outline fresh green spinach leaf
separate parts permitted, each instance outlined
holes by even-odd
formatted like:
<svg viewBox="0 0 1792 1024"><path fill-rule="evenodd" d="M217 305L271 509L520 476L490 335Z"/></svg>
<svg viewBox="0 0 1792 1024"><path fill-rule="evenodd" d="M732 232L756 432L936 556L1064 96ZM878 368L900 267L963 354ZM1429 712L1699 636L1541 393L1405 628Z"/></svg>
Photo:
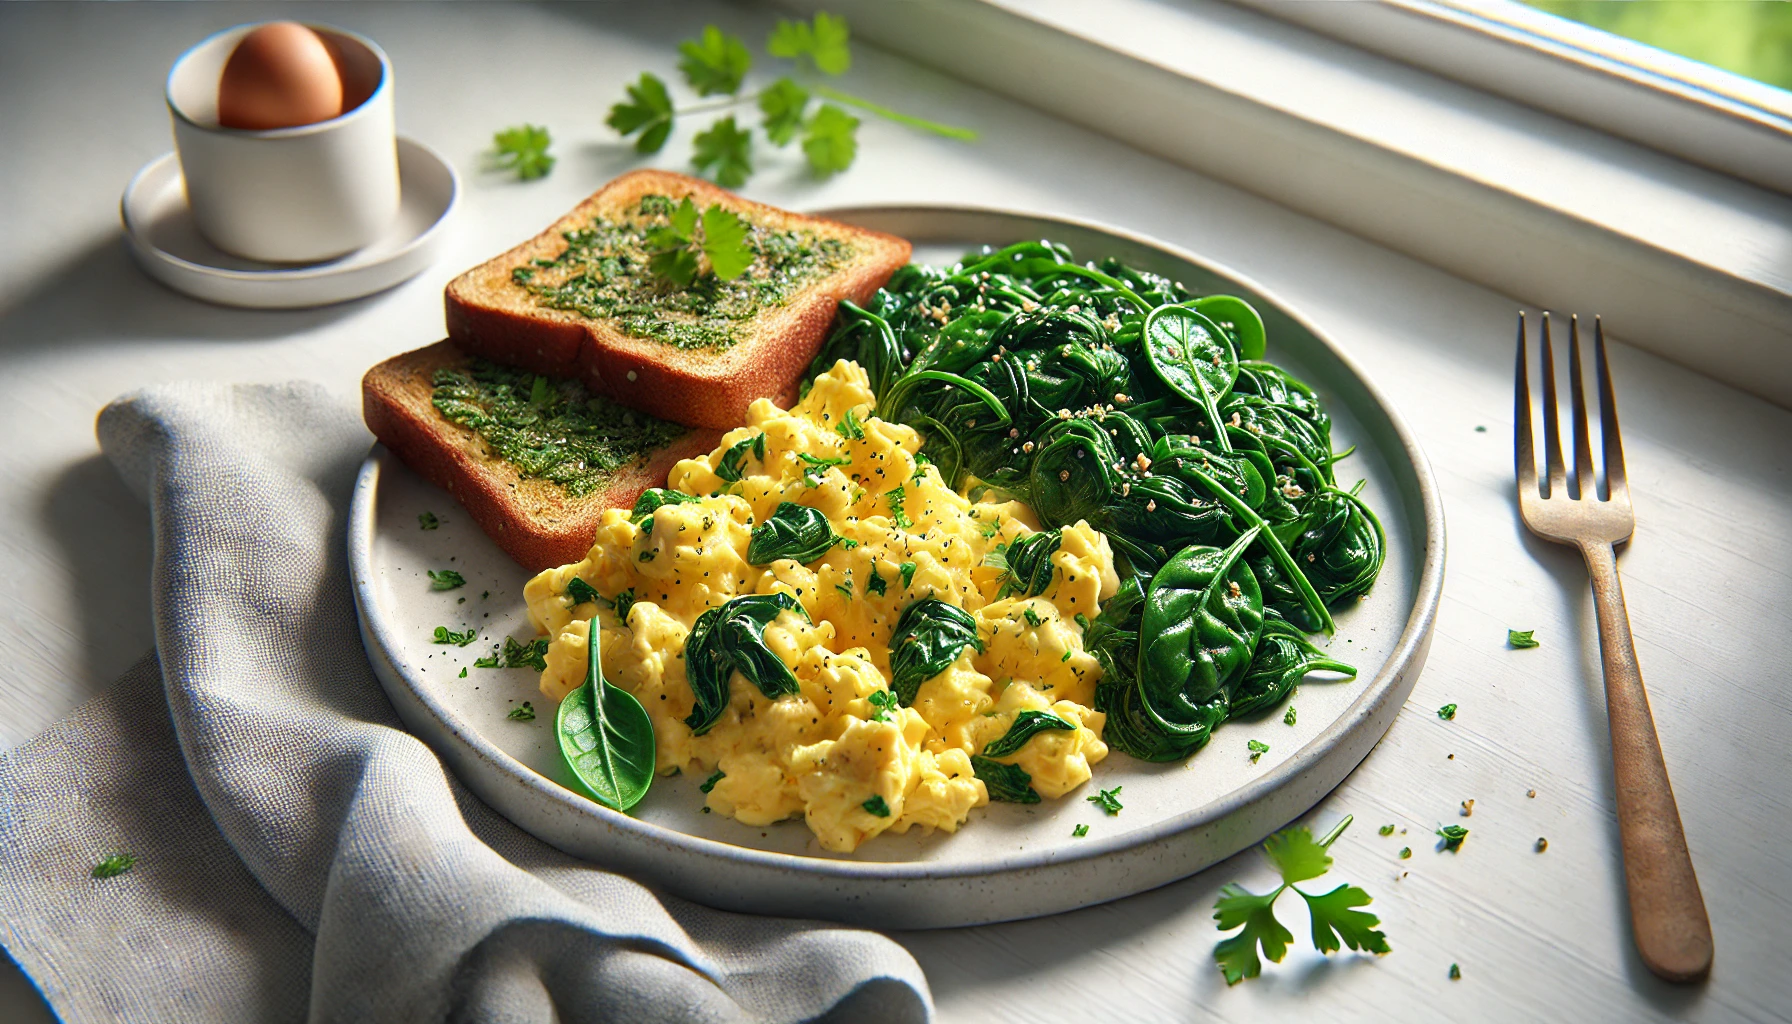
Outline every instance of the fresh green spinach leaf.
<svg viewBox="0 0 1792 1024"><path fill-rule="evenodd" d="M626 812L644 797L655 775L655 741L651 720L638 700L628 692L607 682L602 674L598 622L593 617L588 630L588 669L586 681L561 701L556 720L556 733L561 754L574 779L587 796L614 810Z"/></svg>

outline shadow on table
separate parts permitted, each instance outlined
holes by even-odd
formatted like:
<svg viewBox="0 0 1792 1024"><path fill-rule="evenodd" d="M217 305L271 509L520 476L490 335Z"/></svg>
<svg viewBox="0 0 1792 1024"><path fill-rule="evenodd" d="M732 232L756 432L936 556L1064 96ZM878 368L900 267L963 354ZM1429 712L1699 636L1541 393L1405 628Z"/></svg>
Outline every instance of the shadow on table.
<svg viewBox="0 0 1792 1024"><path fill-rule="evenodd" d="M85 612L72 616L83 632L79 646L86 663L66 673L68 685L83 690L71 705L99 692L135 664L154 643L151 597L152 536L147 509L128 489L110 462L98 454L68 465L49 486L38 512L44 529L60 547Z"/></svg>
<svg viewBox="0 0 1792 1024"><path fill-rule="evenodd" d="M299 310L258 310L215 305L177 293L148 277L131 259L120 234L107 235L40 279L37 286L0 311L0 353L19 355L123 338L153 342L168 339L228 342L274 338L306 331L350 315L379 295L323 307Z"/></svg>

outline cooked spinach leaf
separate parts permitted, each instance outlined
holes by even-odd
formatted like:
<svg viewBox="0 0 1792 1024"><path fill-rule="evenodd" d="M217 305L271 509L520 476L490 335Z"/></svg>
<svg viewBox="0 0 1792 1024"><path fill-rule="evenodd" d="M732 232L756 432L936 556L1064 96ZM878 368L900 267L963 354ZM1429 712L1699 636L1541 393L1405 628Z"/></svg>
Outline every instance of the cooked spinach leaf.
<svg viewBox="0 0 1792 1024"><path fill-rule="evenodd" d="M586 603L608 603L593 587L581 578L575 576L568 582L565 593L567 597L571 599L574 605Z"/></svg>
<svg viewBox="0 0 1792 1024"><path fill-rule="evenodd" d="M756 459L763 462L765 455L765 436L763 432L750 438L737 442L725 451L716 469L716 474L725 481L736 482L742 478L745 459L749 453Z"/></svg>
<svg viewBox="0 0 1792 1024"><path fill-rule="evenodd" d="M1020 712L1008 730L1000 737L986 746L982 752L987 757L996 758L1010 756L1018 752L1031 737L1043 731L1062 730L1075 731L1077 726L1050 712L1028 709Z"/></svg>
<svg viewBox="0 0 1792 1024"><path fill-rule="evenodd" d="M1316 671L1331 671L1354 677L1356 673L1354 667L1330 658L1309 642L1299 630L1280 617L1272 613L1265 616L1254 656L1244 674L1232 687L1230 713L1234 718L1279 705L1306 674ZM1286 724L1294 725L1294 710L1291 706L1285 718Z"/></svg>
<svg viewBox="0 0 1792 1024"><path fill-rule="evenodd" d="M1031 775L1019 766L996 761L986 755L973 755L970 759L975 776L985 783L991 801L1030 804L1041 803L1041 797L1031 786Z"/></svg>
<svg viewBox="0 0 1792 1024"><path fill-rule="evenodd" d="M750 537L747 559L752 565L766 565L778 559L788 558L805 564L819 558L841 538L834 532L826 515L819 510L790 502L782 502L771 517L753 528Z"/></svg>
<svg viewBox="0 0 1792 1024"><path fill-rule="evenodd" d="M892 688L904 706L912 705L921 684L948 669L967 645L980 653L985 649L978 635L976 620L969 612L936 598L925 598L908 606L899 618L889 644Z"/></svg>
<svg viewBox="0 0 1792 1024"><path fill-rule="evenodd" d="M764 629L783 612L793 612L807 620L807 614L798 601L785 592L740 596L702 613L687 636L685 646L686 674L694 696L694 709L684 722L699 736L711 729L730 703L730 676L737 669L769 699L796 693L801 689L792 671L764 642Z"/></svg>
<svg viewBox="0 0 1792 1024"><path fill-rule="evenodd" d="M1005 549L1005 574L998 596L1019 593L1028 597L1040 595L1050 584L1054 568L1051 557L1061 546L1062 536L1060 530L1047 530L1030 534L1015 541Z"/></svg>

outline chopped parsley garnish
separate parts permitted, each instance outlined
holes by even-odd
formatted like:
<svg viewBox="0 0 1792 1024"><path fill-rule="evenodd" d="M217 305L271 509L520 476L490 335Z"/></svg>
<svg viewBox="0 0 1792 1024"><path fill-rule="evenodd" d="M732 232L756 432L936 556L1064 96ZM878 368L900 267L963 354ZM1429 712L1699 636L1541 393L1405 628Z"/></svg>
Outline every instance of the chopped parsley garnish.
<svg viewBox="0 0 1792 1024"><path fill-rule="evenodd" d="M862 423L858 418L854 410L848 409L835 427L836 434L847 439L864 439L866 435Z"/></svg>
<svg viewBox="0 0 1792 1024"><path fill-rule="evenodd" d="M896 694L892 690L884 689L874 691L867 696L867 700L875 709L870 720L877 722L888 722L888 714L896 709L900 705Z"/></svg>
<svg viewBox="0 0 1792 1024"><path fill-rule="evenodd" d="M1118 797L1123 787L1117 786L1110 790L1101 790L1096 795L1085 798L1090 802L1095 804L1107 814L1111 816L1116 815L1124 808Z"/></svg>
<svg viewBox="0 0 1792 1024"><path fill-rule="evenodd" d="M904 562L899 566L899 570L904 588L909 588L912 584L912 580L917 570L917 564L914 562Z"/></svg>
<svg viewBox="0 0 1792 1024"><path fill-rule="evenodd" d="M537 717L530 701L525 701L520 705L511 709L507 716L510 720L525 721L532 721Z"/></svg>
<svg viewBox="0 0 1792 1024"><path fill-rule="evenodd" d="M848 583L835 584L835 589L843 595L845 599L850 601L854 596L854 592Z"/></svg>
<svg viewBox="0 0 1792 1024"><path fill-rule="evenodd" d="M457 571L444 569L440 571L432 570L426 571L431 582L431 591L446 591L465 586L466 582L464 577Z"/></svg>
<svg viewBox="0 0 1792 1024"><path fill-rule="evenodd" d="M118 853L105 858L95 865L91 872L91 876L96 879L105 879L115 877L129 871L138 860L134 855L127 853Z"/></svg>
<svg viewBox="0 0 1792 1024"><path fill-rule="evenodd" d="M1534 639L1534 630L1519 631L1508 629L1508 643L1511 648L1522 649L1536 648L1540 646L1539 642Z"/></svg>
<svg viewBox="0 0 1792 1024"><path fill-rule="evenodd" d="M726 777L724 772L718 769L705 780L700 786L700 791L706 794L712 791L717 783Z"/></svg>
<svg viewBox="0 0 1792 1024"><path fill-rule="evenodd" d="M1032 628L1038 628L1044 624L1044 620L1035 612L1031 605L1023 607L1023 617Z"/></svg>
<svg viewBox="0 0 1792 1024"><path fill-rule="evenodd" d="M1268 894L1254 894L1234 882L1223 886L1214 917L1221 932L1242 927L1242 931L1221 940L1214 948L1214 958L1229 986L1262 973L1259 951L1272 962L1281 962L1294 935L1274 916L1273 905L1282 892L1292 889L1307 903L1315 948L1326 954L1344 947L1385 955L1391 949L1375 915L1356 909L1371 903L1371 898L1362 888L1346 884L1316 896L1295 887L1295 883L1323 876L1332 864L1328 849L1353 819L1347 815L1325 838L1315 841L1306 827L1296 827L1277 832L1262 844L1265 852L1282 877L1282 884Z"/></svg>
<svg viewBox="0 0 1792 1024"><path fill-rule="evenodd" d="M1060 659L1061 664L1070 660L1072 653L1070 649L1066 649L1063 653Z"/></svg>
<svg viewBox="0 0 1792 1024"><path fill-rule="evenodd" d="M889 806L881 795L874 795L862 803L864 810L877 817L889 817L891 813Z"/></svg>
<svg viewBox="0 0 1792 1024"><path fill-rule="evenodd" d="M1250 759L1254 764L1259 760L1263 753L1265 753L1270 749L1269 745L1254 739L1250 739L1246 745L1250 753Z"/></svg>
<svg viewBox="0 0 1792 1024"><path fill-rule="evenodd" d="M1412 852L1410 847L1403 847L1399 853L1400 859L1410 859Z"/></svg>
<svg viewBox="0 0 1792 1024"><path fill-rule="evenodd" d="M545 657L549 644L548 638L538 638L526 644L520 643L513 637L506 637L500 653L494 644L494 654L475 660L474 666L482 668L531 668L537 671L546 671Z"/></svg>
<svg viewBox="0 0 1792 1024"><path fill-rule="evenodd" d="M887 583L878 572L874 564L871 571L871 575L866 584L866 590L867 594L885 595L887 591Z"/></svg>
<svg viewBox="0 0 1792 1024"><path fill-rule="evenodd" d="M1439 707L1436 713L1438 718L1444 720L1453 720L1458 709L1457 703L1449 703Z"/></svg>
<svg viewBox="0 0 1792 1024"><path fill-rule="evenodd" d="M433 633L433 642L439 644L453 644L462 647L468 646L477 639L476 631L469 627L464 633L452 631L444 626L437 626Z"/></svg>
<svg viewBox="0 0 1792 1024"><path fill-rule="evenodd" d="M1297 723L1297 711L1295 706L1290 705L1283 716L1284 725L1293 726Z"/></svg>
<svg viewBox="0 0 1792 1024"><path fill-rule="evenodd" d="M626 625L628 621L630 611L636 602L636 595L631 587L618 594L614 602L616 614L619 620Z"/></svg>
<svg viewBox="0 0 1792 1024"><path fill-rule="evenodd" d="M574 605L589 603L607 603L593 587L581 578L575 576L569 582L566 588L566 594L572 601Z"/></svg>
<svg viewBox="0 0 1792 1024"><path fill-rule="evenodd" d="M1392 834L1395 830L1395 825L1390 823L1391 824L1385 824L1378 829L1378 834L1382 836L1387 836Z"/></svg>
<svg viewBox="0 0 1792 1024"><path fill-rule="evenodd" d="M1452 980L1460 980L1461 976L1459 965L1453 962L1449 968L1448 977Z"/></svg>
<svg viewBox="0 0 1792 1024"><path fill-rule="evenodd" d="M803 453L796 453L798 459L802 461L805 467L802 476L805 486L812 488L820 486L823 481L822 474L829 468L850 465L850 460L844 457L826 458Z"/></svg>
<svg viewBox="0 0 1792 1024"><path fill-rule="evenodd" d="M1072 837L1085 837L1089 831L1089 825L1079 823L1073 828Z"/></svg>
<svg viewBox="0 0 1792 1024"><path fill-rule="evenodd" d="M1440 826L1435 833L1442 838L1444 848L1453 852L1457 851L1468 835L1470 830L1460 825L1451 825L1447 826Z"/></svg>
<svg viewBox="0 0 1792 1024"><path fill-rule="evenodd" d="M429 511L425 511L419 514L418 519L421 530L434 530L439 527L440 521L434 513Z"/></svg>

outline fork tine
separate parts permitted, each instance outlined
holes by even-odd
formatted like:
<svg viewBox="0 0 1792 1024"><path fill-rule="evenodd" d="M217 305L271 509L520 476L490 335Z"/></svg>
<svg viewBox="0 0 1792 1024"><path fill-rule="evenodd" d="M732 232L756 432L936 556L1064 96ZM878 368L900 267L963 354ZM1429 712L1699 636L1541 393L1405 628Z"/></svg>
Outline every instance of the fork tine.
<svg viewBox="0 0 1792 1024"><path fill-rule="evenodd" d="M1595 316L1596 367L1599 380L1602 424L1602 445L1607 478L1608 495L1611 500L1629 502L1627 479L1613 385L1610 373L1601 317Z"/></svg>
<svg viewBox="0 0 1792 1024"><path fill-rule="evenodd" d="M1552 498L1566 495L1566 468L1562 452L1550 325L1550 314L1546 310L1542 315L1541 371L1543 388L1542 411L1545 439L1545 457L1549 489L1548 496Z"/></svg>
<svg viewBox="0 0 1792 1024"><path fill-rule="evenodd" d="M1571 315L1570 327L1571 389L1573 428L1574 465L1577 484L1577 497L1582 500L1597 500L1597 495L1594 467L1590 443L1588 414L1583 386L1582 357L1578 334L1578 315Z"/></svg>
<svg viewBox="0 0 1792 1024"><path fill-rule="evenodd" d="M1526 340L1526 315L1522 309L1518 317L1516 364L1515 377L1515 424L1514 447L1519 494L1537 496L1538 489L1531 416L1531 402L1528 382Z"/></svg>

